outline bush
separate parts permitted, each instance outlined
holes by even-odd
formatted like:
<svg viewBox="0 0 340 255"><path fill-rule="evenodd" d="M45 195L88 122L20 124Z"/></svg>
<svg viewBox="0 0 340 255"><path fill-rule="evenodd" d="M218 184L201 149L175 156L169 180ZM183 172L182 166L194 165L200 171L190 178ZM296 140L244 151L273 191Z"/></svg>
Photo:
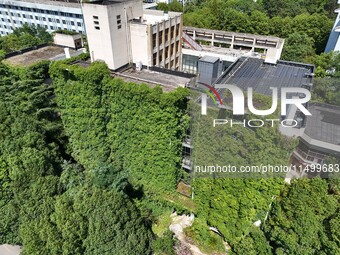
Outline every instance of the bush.
<svg viewBox="0 0 340 255"><path fill-rule="evenodd" d="M175 240L172 232L168 230L169 231L165 232L162 238L157 238L153 243L153 249L156 253L164 255L175 255L174 248L173 248L175 244Z"/></svg>

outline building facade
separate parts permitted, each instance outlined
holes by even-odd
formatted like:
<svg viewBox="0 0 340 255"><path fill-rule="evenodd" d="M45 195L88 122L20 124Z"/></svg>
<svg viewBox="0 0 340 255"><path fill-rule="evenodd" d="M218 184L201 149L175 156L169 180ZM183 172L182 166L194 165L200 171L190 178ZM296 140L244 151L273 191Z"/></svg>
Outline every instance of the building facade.
<svg viewBox="0 0 340 255"><path fill-rule="evenodd" d="M327 160L331 157L340 158L340 107L338 106L321 103L310 103L308 109L312 115L307 117L306 126L302 130L298 147L294 151L291 158L291 163L297 166L301 166L304 168L311 165L321 166L327 163ZM299 174L305 174L304 172Z"/></svg>
<svg viewBox="0 0 340 255"><path fill-rule="evenodd" d="M182 40L181 36L182 32L182 16L180 13L172 12L164 13L163 11L149 10L144 10L143 16L143 20L135 21L130 23L131 31L131 41L133 52L133 57L134 63L141 61L143 65L152 66L174 70L181 70L181 56L182 46L181 44ZM144 47L138 45L143 41Z"/></svg>
<svg viewBox="0 0 340 255"><path fill-rule="evenodd" d="M15 28L19 28L25 24L33 25L43 27L50 33L57 30L67 30L80 33L85 33L85 29L81 7L77 0L61 1L54 1L48 0L44 1L40 0L0 0L0 35L3 36L12 33Z"/></svg>
<svg viewBox="0 0 340 255"><path fill-rule="evenodd" d="M133 63L140 66L144 66L148 67L153 66L176 70L180 70L181 66L181 47L182 17L181 13L170 12L166 14L162 11L143 9L143 5L142 1L134 0L119 2L107 0L108 1L95 1L82 4L90 52L92 61L100 60L106 62L110 69L115 70L123 66Z"/></svg>

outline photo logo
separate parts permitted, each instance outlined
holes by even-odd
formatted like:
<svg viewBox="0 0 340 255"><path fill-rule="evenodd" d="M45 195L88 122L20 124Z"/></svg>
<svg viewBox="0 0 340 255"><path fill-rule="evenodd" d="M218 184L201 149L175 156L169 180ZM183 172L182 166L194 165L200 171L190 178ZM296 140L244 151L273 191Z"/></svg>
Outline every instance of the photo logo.
<svg viewBox="0 0 340 255"><path fill-rule="evenodd" d="M215 98L214 99L213 93L219 101L219 106L222 106L223 104L221 97L219 93L216 89L227 89L231 92L233 100L233 115L245 115L245 99L243 91L235 85L221 84L215 84L215 88L207 84L201 83L199 81L198 85L199 84L209 89L210 90L203 90L203 93L201 95L201 114L206 116L207 112L207 95L209 95L217 106L218 105ZM312 115L306 108L303 104L307 103L311 98L311 94L309 90L303 88L293 87L288 88L281 88L281 115L286 116L287 114L287 106L290 105L297 107L304 115ZM247 106L249 111L254 114L260 116L266 116L271 114L275 112L277 108L278 102L278 88L270 87L272 91L272 105L270 109L264 110L259 110L254 107L253 100L253 88L247 88ZM288 98L288 94L294 94L293 98Z"/></svg>
<svg viewBox="0 0 340 255"><path fill-rule="evenodd" d="M283 127L295 127L299 124L294 118L295 114L298 108L306 117L312 115L304 105L306 103L311 99L311 94L309 90L297 87L291 87L289 88L280 88L281 96L280 98L281 102L281 116L286 116L285 120L275 119L252 119L248 120L244 119L243 122L237 122L232 119L214 119L213 126L220 125L230 124L231 128L234 125L242 125L245 127L255 127L255 128L264 126L265 121L270 123L272 128L274 126L274 122L280 122ZM233 115L245 115L245 98L243 90L234 85L222 84L215 84L215 87L199 82L201 94L201 115L207 115L207 104L208 100L207 95L211 98L218 107L223 108L223 104L221 94L224 94L226 89L230 91L232 95L232 105ZM272 104L270 108L265 110L259 110L255 108L253 100L253 88L247 88L247 107L250 113L259 116L266 116L275 112L278 105L278 88L270 87L272 91Z"/></svg>

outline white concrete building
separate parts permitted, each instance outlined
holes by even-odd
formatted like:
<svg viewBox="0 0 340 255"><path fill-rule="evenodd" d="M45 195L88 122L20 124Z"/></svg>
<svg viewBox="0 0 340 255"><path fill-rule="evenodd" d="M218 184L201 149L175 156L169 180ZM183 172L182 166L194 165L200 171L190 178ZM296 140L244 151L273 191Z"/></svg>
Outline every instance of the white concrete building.
<svg viewBox="0 0 340 255"><path fill-rule="evenodd" d="M83 21L83 17L80 6L79 0L60 0L56 1L48 0L0 0L0 35L3 36L12 33L15 28L18 28L26 24L44 27L49 33L58 30L67 30L80 33L85 33L85 30Z"/></svg>
<svg viewBox="0 0 340 255"><path fill-rule="evenodd" d="M145 66L155 66L178 70L181 68L181 42L182 20L181 13L165 13L161 11L143 9L143 3L139 0L133 0L121 2L107 0L105 1L95 1L82 4L91 58L92 61L100 60L105 62L111 70L115 70L123 66L133 63Z"/></svg>
<svg viewBox="0 0 340 255"><path fill-rule="evenodd" d="M108 1L100 1L85 3L82 5L90 53L92 61L101 60L107 64L109 68L114 70L127 64L132 60L131 51L129 26L128 22L143 15L143 10L142 5L137 4L137 2L133 0L122 2Z"/></svg>

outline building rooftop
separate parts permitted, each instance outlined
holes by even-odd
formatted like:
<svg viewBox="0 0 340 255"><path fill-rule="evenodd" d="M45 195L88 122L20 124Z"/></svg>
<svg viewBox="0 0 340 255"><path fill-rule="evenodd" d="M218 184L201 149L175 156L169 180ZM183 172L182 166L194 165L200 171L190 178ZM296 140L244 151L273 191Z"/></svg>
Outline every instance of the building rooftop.
<svg viewBox="0 0 340 255"><path fill-rule="evenodd" d="M205 56L201 58L200 57L199 61L210 63L214 63L220 60L219 59L218 57L207 56Z"/></svg>
<svg viewBox="0 0 340 255"><path fill-rule="evenodd" d="M312 115L307 117L305 132L306 136L307 135L312 139L336 145L340 145L340 106L329 105L322 103L310 103L308 108Z"/></svg>
<svg viewBox="0 0 340 255"><path fill-rule="evenodd" d="M146 84L151 87L156 87L154 86L160 85L164 92L172 91L179 87L185 87L188 82L189 84L192 80L192 76L180 72L162 69L164 72L153 70L143 69L139 71L131 68L113 73L113 76L119 77L128 82L132 82L140 84L142 83ZM157 69L159 68L154 68Z"/></svg>
<svg viewBox="0 0 340 255"><path fill-rule="evenodd" d="M284 87L301 87L304 85L311 84L313 75L312 74L314 70L314 66L306 64L284 61L278 61L276 65L266 64L263 59L242 57L229 67L220 79L215 83L224 84L233 84L245 90L249 87L253 88L255 92L266 95L272 95L272 91L269 87L275 87L279 88Z"/></svg>

